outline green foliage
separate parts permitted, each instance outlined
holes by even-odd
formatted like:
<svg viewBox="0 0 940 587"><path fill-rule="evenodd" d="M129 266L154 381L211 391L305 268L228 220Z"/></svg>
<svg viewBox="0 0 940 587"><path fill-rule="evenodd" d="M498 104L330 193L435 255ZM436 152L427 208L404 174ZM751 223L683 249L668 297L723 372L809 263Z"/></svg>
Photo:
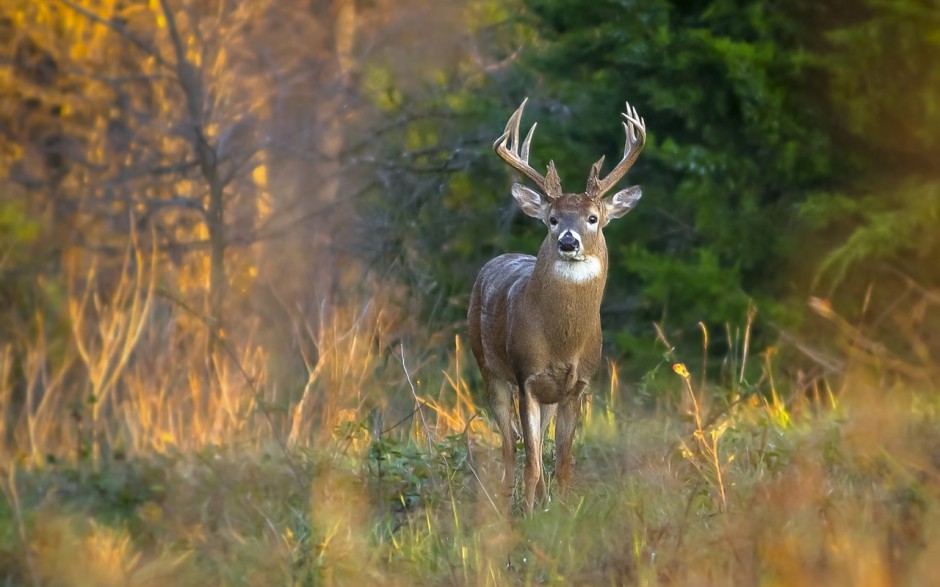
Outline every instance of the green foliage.
<svg viewBox="0 0 940 587"><path fill-rule="evenodd" d="M940 218L940 181L909 180L906 184L894 186L878 195L854 199L837 196L828 201L807 206L816 216L853 214L860 220L843 243L830 250L821 260L816 279L826 277L835 286L843 281L852 267L871 262L889 262L910 274L927 273L917 276L929 280L934 277L929 269L940 249L940 233L936 230Z"/></svg>
<svg viewBox="0 0 940 587"><path fill-rule="evenodd" d="M419 86L391 67L370 75L366 85L372 89L378 78L387 86L381 93L369 88L367 95L381 115L396 121L374 146L379 150L375 157L382 161L381 183L364 195L360 209L370 241L378 243L365 251L371 262L421 296L434 322L455 323L464 315L472 281L485 260L512 247L508 242L516 231L507 229L515 211L503 165L490 148L504 122L505 108L487 81L469 76L466 62L461 62L448 69L438 70ZM505 20L503 10L489 11L486 2L474 16L480 27L493 27L493 18ZM488 28L482 34L499 36L501 31ZM389 95L401 97L390 102ZM533 250L527 242L523 249Z"/></svg>
<svg viewBox="0 0 940 587"><path fill-rule="evenodd" d="M21 247L34 243L39 234L39 224L36 219L29 217L21 201L8 201L0 203L0 250L17 250L22 254Z"/></svg>

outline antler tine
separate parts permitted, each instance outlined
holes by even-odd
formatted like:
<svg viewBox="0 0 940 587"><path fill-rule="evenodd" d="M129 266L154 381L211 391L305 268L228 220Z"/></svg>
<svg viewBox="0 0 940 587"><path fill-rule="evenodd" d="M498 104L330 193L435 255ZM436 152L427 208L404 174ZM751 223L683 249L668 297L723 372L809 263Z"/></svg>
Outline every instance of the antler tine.
<svg viewBox="0 0 940 587"><path fill-rule="evenodd" d="M528 161L530 146L532 138L536 129L538 123L535 121L530 129L522 145L520 155L523 160Z"/></svg>
<svg viewBox="0 0 940 587"><path fill-rule="evenodd" d="M526 97L520 106L510 118L510 120L506 125L512 124L512 147L514 150L518 150L519 140L519 133L522 116L527 99Z"/></svg>
<svg viewBox="0 0 940 587"><path fill-rule="evenodd" d="M544 193L547 189L545 177L529 165L528 160L531 143L537 123L533 124L521 145L519 141L519 132L522 115L528 99L526 97L509 119L503 133L494 143L494 148L497 154L507 163L533 181ZM545 194L549 196L554 196L554 194Z"/></svg>
<svg viewBox="0 0 940 587"><path fill-rule="evenodd" d="M630 169L644 147L646 138L646 131L645 120L639 116L635 108L626 102L626 112L621 114L626 121L622 122L626 134L624 154L621 160L615 167L604 179L595 181L593 197L600 197L614 186L626 173Z"/></svg>

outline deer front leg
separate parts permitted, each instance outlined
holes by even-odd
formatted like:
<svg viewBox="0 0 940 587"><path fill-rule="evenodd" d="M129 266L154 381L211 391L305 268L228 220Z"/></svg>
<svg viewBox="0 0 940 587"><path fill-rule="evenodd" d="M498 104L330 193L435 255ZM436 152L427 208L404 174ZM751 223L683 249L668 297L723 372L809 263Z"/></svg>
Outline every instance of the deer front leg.
<svg viewBox="0 0 940 587"><path fill-rule="evenodd" d="M565 496L570 488L572 472L572 443L579 419L581 410L582 392L586 386L586 382L578 382L576 392L570 395L559 406L557 413L555 430L556 450L556 456L555 473L557 477L561 494Z"/></svg>
<svg viewBox="0 0 940 587"><path fill-rule="evenodd" d="M542 442L541 411L539 402L534 398L528 385L528 381L520 382L519 409L525 448L525 463L523 481L526 514L531 514L533 510L536 491L542 474Z"/></svg>
<svg viewBox="0 0 940 587"><path fill-rule="evenodd" d="M540 409L541 437L541 444L544 445L544 441L547 436L547 432L552 418L556 415L557 404L542 404ZM544 466L542 466L536 492L536 498L541 501L546 499L548 495L546 486ZM542 449L539 453L542 454Z"/></svg>

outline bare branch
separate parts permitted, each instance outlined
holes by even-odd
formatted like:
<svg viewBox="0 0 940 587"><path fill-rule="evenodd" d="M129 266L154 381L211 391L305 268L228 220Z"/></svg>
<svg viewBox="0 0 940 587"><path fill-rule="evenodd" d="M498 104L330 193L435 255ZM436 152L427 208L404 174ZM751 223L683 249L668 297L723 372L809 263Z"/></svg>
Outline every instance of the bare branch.
<svg viewBox="0 0 940 587"><path fill-rule="evenodd" d="M175 16L172 11L167 0L160 0L160 5L166 21L168 31L175 51L177 69L179 72L182 65L188 62L185 56L185 51L176 23Z"/></svg>

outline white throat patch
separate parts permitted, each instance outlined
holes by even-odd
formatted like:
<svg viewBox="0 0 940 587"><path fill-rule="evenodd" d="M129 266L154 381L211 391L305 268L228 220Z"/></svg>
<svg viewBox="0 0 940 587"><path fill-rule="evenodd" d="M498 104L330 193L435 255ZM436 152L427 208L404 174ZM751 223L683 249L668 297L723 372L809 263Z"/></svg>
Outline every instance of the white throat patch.
<svg viewBox="0 0 940 587"><path fill-rule="evenodd" d="M595 257L591 256L581 261L569 261L559 260L555 262L554 269L556 276L571 282L580 283L586 282L594 279L600 275L601 271L601 265L599 260Z"/></svg>

